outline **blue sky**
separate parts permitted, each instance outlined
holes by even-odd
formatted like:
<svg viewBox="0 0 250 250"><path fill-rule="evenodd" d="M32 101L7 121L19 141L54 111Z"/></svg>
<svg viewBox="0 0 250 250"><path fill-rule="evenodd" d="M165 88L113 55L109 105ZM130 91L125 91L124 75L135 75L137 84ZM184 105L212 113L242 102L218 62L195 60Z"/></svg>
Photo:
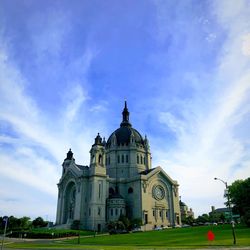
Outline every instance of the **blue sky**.
<svg viewBox="0 0 250 250"><path fill-rule="evenodd" d="M33 218L40 216L51 220L55 220L57 196L57 185L62 171L61 166L67 150L71 147L78 164L89 165L89 151L95 137L98 132L107 138L120 124L122 111L125 98L128 103L132 125L149 139L154 167L160 165L171 177L179 182L181 199L193 209L196 215L209 212L212 205L223 207L223 184L212 179L216 176L230 182L249 177L250 171L250 2L241 0L199 1L146 0L140 1L90 1L2 0L0 6L0 215L29 216Z"/></svg>

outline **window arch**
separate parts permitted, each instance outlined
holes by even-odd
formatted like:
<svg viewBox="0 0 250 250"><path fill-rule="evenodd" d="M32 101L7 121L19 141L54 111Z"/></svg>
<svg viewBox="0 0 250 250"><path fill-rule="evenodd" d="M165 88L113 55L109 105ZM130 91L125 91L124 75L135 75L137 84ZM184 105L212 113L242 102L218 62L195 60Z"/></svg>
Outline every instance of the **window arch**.
<svg viewBox="0 0 250 250"><path fill-rule="evenodd" d="M98 159L99 164L102 164L102 155L100 153Z"/></svg>
<svg viewBox="0 0 250 250"><path fill-rule="evenodd" d="M129 187L128 191L129 195L131 193L133 193L133 188L131 187Z"/></svg>

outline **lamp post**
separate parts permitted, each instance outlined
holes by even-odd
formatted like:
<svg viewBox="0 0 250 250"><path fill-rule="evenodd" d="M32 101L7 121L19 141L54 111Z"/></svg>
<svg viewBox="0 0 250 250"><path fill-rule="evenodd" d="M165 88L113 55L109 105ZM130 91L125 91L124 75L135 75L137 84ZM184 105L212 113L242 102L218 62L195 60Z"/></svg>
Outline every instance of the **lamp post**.
<svg viewBox="0 0 250 250"><path fill-rule="evenodd" d="M3 249L4 239L6 235L7 224L8 222L8 218L6 215L4 218L3 216L3 220L5 223L4 232L1 245L1 250Z"/></svg>
<svg viewBox="0 0 250 250"><path fill-rule="evenodd" d="M219 178L216 178L215 176L214 180L218 180L225 184L226 188L226 192L225 193L227 197L229 212L230 212L231 222L232 231L233 239L233 244L236 244L236 239L234 227L234 224L232 212L230 199L229 195L229 191L228 187L227 182L226 182L223 180Z"/></svg>

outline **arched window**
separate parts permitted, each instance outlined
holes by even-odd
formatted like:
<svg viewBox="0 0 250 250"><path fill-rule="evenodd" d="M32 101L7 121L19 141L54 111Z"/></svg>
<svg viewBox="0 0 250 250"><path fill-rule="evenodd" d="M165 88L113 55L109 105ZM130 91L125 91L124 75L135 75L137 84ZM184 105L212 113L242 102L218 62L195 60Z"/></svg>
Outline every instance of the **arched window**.
<svg viewBox="0 0 250 250"><path fill-rule="evenodd" d="M128 191L129 195L131 193L133 193L133 188L131 187L129 187Z"/></svg>
<svg viewBox="0 0 250 250"><path fill-rule="evenodd" d="M144 166L146 164L146 160L144 156L143 160L144 158Z"/></svg>
<svg viewBox="0 0 250 250"><path fill-rule="evenodd" d="M126 163L128 163L128 155L126 155Z"/></svg>
<svg viewBox="0 0 250 250"><path fill-rule="evenodd" d="M137 164L139 164L139 155L137 155Z"/></svg>
<svg viewBox="0 0 250 250"><path fill-rule="evenodd" d="M141 158L141 164L143 164L143 159L141 155L140 160Z"/></svg>
<svg viewBox="0 0 250 250"><path fill-rule="evenodd" d="M118 155L117 158L117 162L120 163L120 155Z"/></svg>
<svg viewBox="0 0 250 250"><path fill-rule="evenodd" d="M99 156L98 160L99 164L102 164L102 155L100 153Z"/></svg>
<svg viewBox="0 0 250 250"><path fill-rule="evenodd" d="M124 155L122 155L122 163L124 163Z"/></svg>

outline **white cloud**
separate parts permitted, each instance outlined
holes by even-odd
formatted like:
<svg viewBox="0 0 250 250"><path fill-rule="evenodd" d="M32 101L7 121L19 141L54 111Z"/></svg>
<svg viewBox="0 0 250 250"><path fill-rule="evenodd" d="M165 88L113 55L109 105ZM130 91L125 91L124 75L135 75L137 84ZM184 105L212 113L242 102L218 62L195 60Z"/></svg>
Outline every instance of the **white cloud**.
<svg viewBox="0 0 250 250"><path fill-rule="evenodd" d="M72 122L74 118L76 118L77 115L80 109L83 102L87 99L87 95L84 93L82 88L80 84L78 83L74 83L74 87L70 90L70 94L69 92L66 97L66 101L68 104L66 108L65 117L69 122Z"/></svg>
<svg viewBox="0 0 250 250"><path fill-rule="evenodd" d="M183 199L189 206L193 207L197 215L209 211L210 208L208 204L218 206L223 206L223 186L213 180L214 176L224 179L230 183L237 179L246 179L249 175L249 146L246 144L248 140L237 137L237 132L239 125L249 128L249 120L246 119L250 111L250 63L249 58L245 57L248 53L249 37L245 36L242 44L242 34L245 34L246 30L250 30L249 15L246 10L249 10L247 2L243 1L236 2L232 1L215 1L214 8L214 12L223 28L225 28L228 36L222 47L218 61L217 68L214 72L213 81L209 83L211 92L201 93L201 88L196 84L191 87L195 88L195 95L192 96L192 101L186 104L181 100L175 102L181 112L182 120L174 113L170 111L166 111L158 113L159 121L169 127L175 135L177 140L177 145L166 153L162 149L156 148L154 155L159 165L163 166L168 173L180 183L180 193ZM199 80L201 85L203 80L202 76ZM245 134L246 138L249 138L249 134Z"/></svg>
<svg viewBox="0 0 250 250"><path fill-rule="evenodd" d="M52 10L47 13L37 12L33 13L29 18L28 27L29 33L32 34L31 39L32 43L31 50L33 47L36 57L40 60L44 56L51 55L54 57L60 56L62 53L63 43L66 36L71 30L71 24L68 17L68 13L64 11L50 9Z"/></svg>
<svg viewBox="0 0 250 250"><path fill-rule="evenodd" d="M250 56L250 33L247 34L242 37L242 46L241 51L242 49L242 54L246 56Z"/></svg>
<svg viewBox="0 0 250 250"><path fill-rule="evenodd" d="M65 106L58 110L58 114L51 117L40 109L34 99L26 93L29 83L21 73L15 64L7 56L8 52L7 48L2 48L0 55L0 100L1 104L0 115L0 122L8 125L8 131L1 131L0 138L0 170L1 180L8 180L12 183L11 190L6 190L7 194L12 192L12 197L5 205L1 212L5 214L15 210L19 214L26 209L26 215L33 214L31 210L42 211L40 202L33 203L36 195L34 191L44 193L54 201L57 194L57 186L61 173L61 164L69 147L74 151L77 163L87 165L89 160L88 153L96 132L98 124L94 124L88 128L81 119L85 116L83 112L87 109L85 103L88 98L88 91L83 88L81 83L86 81L88 70L91 63L93 53L88 48L80 63L78 58L77 67L82 65L83 75L82 82L78 82L71 83L70 92L67 88L62 95ZM31 188L27 200L18 199L19 194L14 192L15 188L20 185ZM52 216L55 212L56 202L53 205L47 200L48 205L46 209L51 210L46 212ZM91 123L90 117L87 123ZM14 206L18 206L18 211ZM3 199L2 194L0 198Z"/></svg>

